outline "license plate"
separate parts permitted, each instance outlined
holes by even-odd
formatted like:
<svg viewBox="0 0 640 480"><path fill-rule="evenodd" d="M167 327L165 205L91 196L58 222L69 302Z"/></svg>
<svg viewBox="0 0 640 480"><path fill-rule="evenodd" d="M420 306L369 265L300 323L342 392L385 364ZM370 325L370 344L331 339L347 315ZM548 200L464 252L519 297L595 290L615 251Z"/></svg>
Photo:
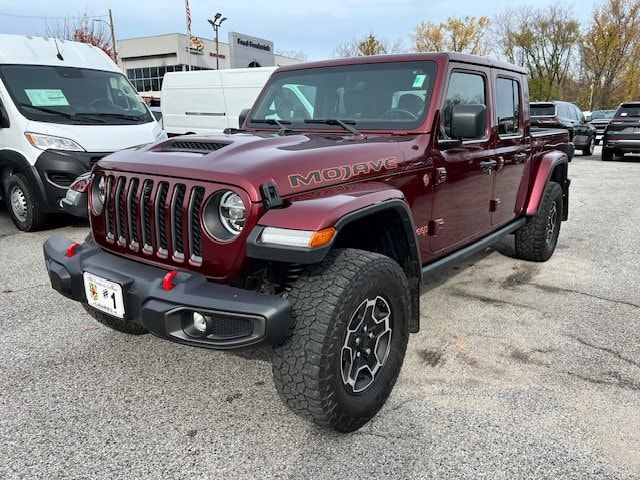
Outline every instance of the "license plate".
<svg viewBox="0 0 640 480"><path fill-rule="evenodd" d="M84 271L83 277L86 297L89 305L99 310L115 317L124 318L124 306L122 288L119 284L109 281L103 278Z"/></svg>

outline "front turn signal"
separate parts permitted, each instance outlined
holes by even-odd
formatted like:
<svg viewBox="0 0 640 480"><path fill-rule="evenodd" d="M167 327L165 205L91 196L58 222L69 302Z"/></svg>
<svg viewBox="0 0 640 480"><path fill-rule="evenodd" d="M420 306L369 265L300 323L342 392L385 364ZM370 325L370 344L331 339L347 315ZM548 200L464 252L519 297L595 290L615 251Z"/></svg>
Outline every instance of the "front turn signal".
<svg viewBox="0 0 640 480"><path fill-rule="evenodd" d="M328 228L314 232L310 239L309 246L311 248L317 248L325 246L329 244L333 239L337 231L332 227Z"/></svg>

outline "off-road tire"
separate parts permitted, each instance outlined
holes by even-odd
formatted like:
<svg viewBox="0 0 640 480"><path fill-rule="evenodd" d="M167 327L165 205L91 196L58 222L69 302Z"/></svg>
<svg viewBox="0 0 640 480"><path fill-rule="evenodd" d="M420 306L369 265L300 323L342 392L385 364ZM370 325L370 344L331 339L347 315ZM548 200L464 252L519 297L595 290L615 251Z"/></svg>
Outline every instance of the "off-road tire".
<svg viewBox="0 0 640 480"><path fill-rule="evenodd" d="M603 146L602 149L601 156L601 160L604 161L611 161L613 158L613 151Z"/></svg>
<svg viewBox="0 0 640 480"><path fill-rule="evenodd" d="M381 408L391 392L400 371L408 342L410 314L410 304L408 283L404 272L394 260L380 254L353 249L338 249L329 253L324 261L304 269L286 297L292 304L292 317L288 339L271 350L274 380L280 399L295 413L321 426L344 432L354 431L368 422ZM383 296L388 301L393 321L389 352L385 362L371 384L360 393L355 393L344 383L342 375L341 354L348 330L349 321L363 301L377 295Z"/></svg>
<svg viewBox="0 0 640 480"><path fill-rule="evenodd" d="M549 182L546 187L537 214L528 220L526 224L518 229L515 233L515 247L518 258L530 261L543 262L548 260L554 252L556 247L562 221L563 203L563 194L561 186L555 182ZM549 241L547 241L548 228L550 215L551 215L555 204L555 219L553 232Z"/></svg>
<svg viewBox="0 0 640 480"><path fill-rule="evenodd" d="M589 141L588 145L583 148L582 151L583 156L589 156L593 155L595 147L595 138L591 138Z"/></svg>
<svg viewBox="0 0 640 480"><path fill-rule="evenodd" d="M10 218L19 230L29 232L36 231L42 227L46 220L46 215L39 207L37 198L25 177L21 174L9 174L4 182L4 189L6 205ZM24 203L25 213L23 219L16 215L12 206L12 197L14 190L21 192L20 195Z"/></svg>
<svg viewBox="0 0 640 480"><path fill-rule="evenodd" d="M113 317L91 307L87 303L83 302L82 305L85 310L98 322L107 327L122 333L133 335L142 335L149 332L142 326L130 321Z"/></svg>

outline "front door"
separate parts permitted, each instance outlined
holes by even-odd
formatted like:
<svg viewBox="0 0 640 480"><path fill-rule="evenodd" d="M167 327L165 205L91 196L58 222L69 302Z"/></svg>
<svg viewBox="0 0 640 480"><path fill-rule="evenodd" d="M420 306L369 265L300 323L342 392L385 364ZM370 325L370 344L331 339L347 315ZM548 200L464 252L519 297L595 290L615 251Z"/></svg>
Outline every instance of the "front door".
<svg viewBox="0 0 640 480"><path fill-rule="evenodd" d="M490 208L492 212L492 225L497 226L514 219L516 203L526 165L531 155L531 143L527 132L526 139L523 121L522 105L524 104L521 84L517 76L509 76L500 74L495 80L497 128L496 161L497 159L496 171L494 175L494 188Z"/></svg>
<svg viewBox="0 0 640 480"><path fill-rule="evenodd" d="M451 113L453 106L460 104L481 104L487 106L486 128L483 137L465 139L460 147L434 152L435 172L432 181L434 188L433 212L430 224L430 248L432 253L446 252L457 249L490 229L490 204L493 180L491 141L489 133L491 122L491 107L488 93L489 69L478 68L477 70L453 69L450 75L445 99L441 109L441 138L448 138L451 127Z"/></svg>

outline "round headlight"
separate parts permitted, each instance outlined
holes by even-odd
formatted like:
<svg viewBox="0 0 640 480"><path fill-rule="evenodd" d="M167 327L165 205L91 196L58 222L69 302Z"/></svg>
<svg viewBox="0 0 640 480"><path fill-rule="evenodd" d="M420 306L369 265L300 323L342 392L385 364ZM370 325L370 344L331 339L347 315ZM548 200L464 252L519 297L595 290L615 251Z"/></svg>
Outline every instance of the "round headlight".
<svg viewBox="0 0 640 480"><path fill-rule="evenodd" d="M220 242L230 242L237 238L242 231L246 223L246 207L241 197L233 191L227 190L222 190L213 194L206 202L203 212L203 224L207 233L213 238Z"/></svg>
<svg viewBox="0 0 640 480"><path fill-rule="evenodd" d="M242 230L245 224L246 218L246 212L243 201L240 196L233 192L229 191L223 193L220 199L219 212L220 220L225 229L234 235L238 235Z"/></svg>
<svg viewBox="0 0 640 480"><path fill-rule="evenodd" d="M93 179L91 187L91 202L93 210L96 215L101 215L104 205L106 196L106 181L104 176L99 174Z"/></svg>

